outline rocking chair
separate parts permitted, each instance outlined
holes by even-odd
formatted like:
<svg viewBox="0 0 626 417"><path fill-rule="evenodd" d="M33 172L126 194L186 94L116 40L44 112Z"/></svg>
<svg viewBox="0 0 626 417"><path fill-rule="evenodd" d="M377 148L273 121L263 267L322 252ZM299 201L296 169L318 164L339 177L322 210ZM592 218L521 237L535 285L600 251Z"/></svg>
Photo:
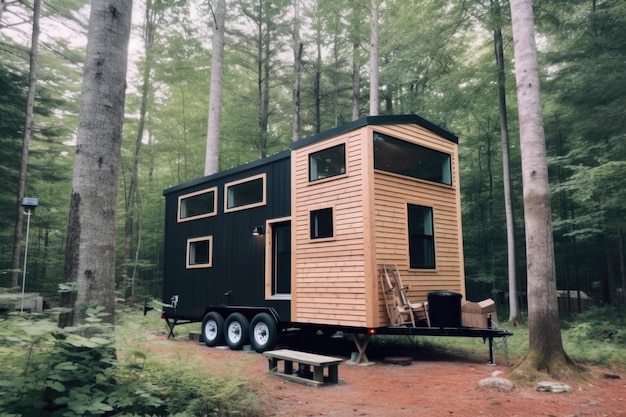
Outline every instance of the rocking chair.
<svg viewBox="0 0 626 417"><path fill-rule="evenodd" d="M428 309L428 302L410 302L405 294L410 287L403 286L400 275L396 266L382 265L380 269L380 275L381 287L392 326L410 325L416 327L416 317L420 314L424 315L428 326L430 327L430 321Z"/></svg>

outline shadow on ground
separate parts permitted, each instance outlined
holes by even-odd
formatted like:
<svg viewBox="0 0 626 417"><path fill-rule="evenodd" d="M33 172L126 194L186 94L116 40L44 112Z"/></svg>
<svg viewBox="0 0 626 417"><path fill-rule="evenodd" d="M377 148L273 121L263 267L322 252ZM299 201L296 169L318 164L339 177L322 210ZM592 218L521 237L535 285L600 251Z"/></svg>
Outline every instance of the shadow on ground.
<svg viewBox="0 0 626 417"><path fill-rule="evenodd" d="M416 336L372 336L366 351L368 358L373 361L380 361L392 357L407 357L424 362L431 361L436 362L441 361L450 362L483 363L486 359L480 355L471 352L455 351L432 344ZM293 332L282 336L277 348L285 348L326 355L350 358L352 353L357 351L352 335L338 333L332 336L317 334L308 334L300 332ZM484 352L487 353L487 345Z"/></svg>

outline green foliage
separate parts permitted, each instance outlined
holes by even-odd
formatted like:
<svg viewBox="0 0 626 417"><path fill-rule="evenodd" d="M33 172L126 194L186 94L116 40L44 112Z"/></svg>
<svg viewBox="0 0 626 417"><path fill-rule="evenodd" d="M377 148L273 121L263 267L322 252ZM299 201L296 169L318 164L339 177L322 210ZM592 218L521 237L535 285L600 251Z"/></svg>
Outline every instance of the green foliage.
<svg viewBox="0 0 626 417"><path fill-rule="evenodd" d="M0 381L0 409L3 415L32 415L37 409L40 416L116 416L120 415L185 416L232 416L236 415L263 416L255 394L236 378L224 380L201 371L191 363L181 364L149 357L144 351L130 347L116 348L116 339L123 337L125 347L145 336L141 327L138 332L137 323L146 323L150 319L126 312L119 322L123 323L115 333L112 326L102 322L103 308L93 307L86 310L86 324L74 327L61 329L56 326L56 315L62 313L60 309L46 315L11 315L0 322L0 361L4 364Z"/></svg>
<svg viewBox="0 0 626 417"><path fill-rule="evenodd" d="M626 321L623 308L609 307L593 308L562 321L564 344L568 353L574 360L584 363L592 363L607 366L617 365L623 368L626 367L626 332L624 332Z"/></svg>

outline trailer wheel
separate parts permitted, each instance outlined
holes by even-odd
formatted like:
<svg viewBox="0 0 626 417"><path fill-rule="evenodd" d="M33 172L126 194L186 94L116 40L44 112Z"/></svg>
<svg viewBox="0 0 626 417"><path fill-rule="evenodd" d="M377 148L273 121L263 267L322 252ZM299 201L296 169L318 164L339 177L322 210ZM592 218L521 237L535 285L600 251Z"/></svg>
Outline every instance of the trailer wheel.
<svg viewBox="0 0 626 417"><path fill-rule="evenodd" d="M279 336L278 334L276 321L274 319L270 314L264 313L258 313L252 320L250 326L250 341L253 348L260 353L272 349L277 344Z"/></svg>
<svg viewBox="0 0 626 417"><path fill-rule="evenodd" d="M223 343L224 333L224 319L219 313L211 311L212 312L207 313L203 319L202 326L202 338L204 342L207 346L212 347Z"/></svg>
<svg viewBox="0 0 626 417"><path fill-rule="evenodd" d="M236 312L229 315L225 323L225 337L227 345L234 350L240 350L249 341L249 321L243 314Z"/></svg>

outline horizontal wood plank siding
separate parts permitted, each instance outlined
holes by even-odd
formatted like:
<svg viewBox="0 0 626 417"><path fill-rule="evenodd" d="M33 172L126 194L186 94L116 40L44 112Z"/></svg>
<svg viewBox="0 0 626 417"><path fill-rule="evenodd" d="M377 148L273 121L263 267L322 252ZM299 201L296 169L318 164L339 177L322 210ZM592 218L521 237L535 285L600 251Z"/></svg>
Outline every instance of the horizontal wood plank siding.
<svg viewBox="0 0 626 417"><path fill-rule="evenodd" d="M448 290L465 295L460 208L457 145L441 138L432 132L413 124L399 125L375 126L373 130L399 139L409 141L452 155L452 186L443 185L419 180L381 171L374 171L374 213L376 252L376 264L390 264L397 265L404 285L409 287L408 298L413 301L425 301L429 292L439 290ZM434 219L436 270L409 270L408 252L407 203L433 207ZM382 294L379 289L379 325L388 325L389 321Z"/></svg>
<svg viewBox="0 0 626 417"><path fill-rule="evenodd" d="M297 296L292 301L292 317L294 321L337 325L360 326L365 325L367 296L364 281L366 257L364 251L364 221L363 184L365 172L362 162L364 156L363 128L327 140L294 150L292 154L292 175L293 184L292 205L295 230L293 238L294 255L292 287ZM346 174L316 182L309 183L308 154L341 144L346 143ZM334 236L330 239L310 240L309 211L327 207L333 208Z"/></svg>

